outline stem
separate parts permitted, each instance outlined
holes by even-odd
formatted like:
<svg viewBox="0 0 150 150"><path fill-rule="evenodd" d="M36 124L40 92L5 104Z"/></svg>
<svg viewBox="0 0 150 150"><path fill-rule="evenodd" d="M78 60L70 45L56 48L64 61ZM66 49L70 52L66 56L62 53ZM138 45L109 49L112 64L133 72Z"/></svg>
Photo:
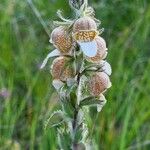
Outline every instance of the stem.
<svg viewBox="0 0 150 150"><path fill-rule="evenodd" d="M79 110L78 103L78 102L80 98L79 94L80 90L79 88L80 84L80 80L81 76L79 71L77 78L77 85L78 83L77 93L78 97L77 95L77 103L75 108L73 121L72 125L73 129L73 133L74 137L72 146L73 148L73 150L78 150L78 145L77 144L79 143L76 143L75 134L76 136L77 127L78 123L77 125L78 117Z"/></svg>
<svg viewBox="0 0 150 150"><path fill-rule="evenodd" d="M76 132L77 124L78 110L77 108L74 113L73 126L73 133L75 137ZM74 138L73 145L73 150L77 150L78 148L77 149L77 144Z"/></svg>

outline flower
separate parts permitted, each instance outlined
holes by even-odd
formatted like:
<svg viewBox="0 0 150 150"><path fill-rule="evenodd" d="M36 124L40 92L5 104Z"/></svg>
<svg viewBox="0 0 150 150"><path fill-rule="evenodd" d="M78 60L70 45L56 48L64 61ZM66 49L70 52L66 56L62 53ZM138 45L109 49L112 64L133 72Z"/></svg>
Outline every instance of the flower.
<svg viewBox="0 0 150 150"><path fill-rule="evenodd" d="M94 39L95 39L95 37L100 33L97 30L97 25L93 18L87 17L82 17L75 21L75 22L73 26L73 37L77 42L80 45L81 49L86 56L90 57L94 57L96 55L97 51L97 45Z"/></svg>
<svg viewBox="0 0 150 150"><path fill-rule="evenodd" d="M62 53L67 53L71 51L73 44L72 37L68 34L66 29L63 27L62 26L55 28L52 32L50 42Z"/></svg>
<svg viewBox="0 0 150 150"><path fill-rule="evenodd" d="M98 72L94 74L93 74L90 79L88 83L89 90L91 95L96 96L100 95L101 93L106 92L104 91L111 87L111 83L109 77L106 73L102 72Z"/></svg>
<svg viewBox="0 0 150 150"><path fill-rule="evenodd" d="M92 57L90 57L86 56L86 58L89 62L96 63L100 62L100 60L102 60L106 58L107 54L107 50L106 43L104 39L102 37L98 36L97 38L96 36L95 42L96 40L97 48L97 52L96 56Z"/></svg>
<svg viewBox="0 0 150 150"><path fill-rule="evenodd" d="M68 78L73 78L74 74L74 71L72 65L71 67L69 62L70 60L71 59L63 56L60 57L58 57L55 59L54 60L51 67L51 73L54 79L58 79L62 81L67 81Z"/></svg>
<svg viewBox="0 0 150 150"><path fill-rule="evenodd" d="M76 21L74 24L73 28L73 32L76 33L82 31L88 31L95 30L96 32L97 28L97 24L96 23L92 18L88 17L83 17L81 18L80 18L77 20Z"/></svg>

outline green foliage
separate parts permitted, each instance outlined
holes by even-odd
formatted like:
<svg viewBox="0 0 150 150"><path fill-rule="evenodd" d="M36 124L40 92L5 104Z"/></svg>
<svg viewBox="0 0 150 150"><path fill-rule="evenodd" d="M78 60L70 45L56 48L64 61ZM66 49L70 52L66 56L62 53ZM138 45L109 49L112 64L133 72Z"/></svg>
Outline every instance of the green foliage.
<svg viewBox="0 0 150 150"><path fill-rule="evenodd" d="M54 127L59 125L64 122L65 118L63 117L64 115L62 111L54 111L48 119L46 120L45 125L45 130L48 126L53 127Z"/></svg>
<svg viewBox="0 0 150 150"><path fill-rule="evenodd" d="M96 105L101 103L101 101L99 100L100 99L93 96L89 96L89 97L84 98L86 99L81 100L80 105L80 107L85 106L92 105Z"/></svg>
<svg viewBox="0 0 150 150"><path fill-rule="evenodd" d="M59 145L62 149L67 150L71 150L71 147L70 147L72 139L71 140L70 133L66 131L58 130L58 139Z"/></svg>
<svg viewBox="0 0 150 150"><path fill-rule="evenodd" d="M49 34L52 29L52 20L57 18L55 13L57 9L62 9L64 13L68 18L72 15L68 6L68 1L56 0L58 1L51 0L47 1L37 0L32 3L28 3L31 1L9 0L1 0L0 5L0 91L4 86L12 94L6 98L0 97L0 149L4 149L11 142L19 144L22 149L34 149L57 150L57 140L55 130L51 128L44 131L43 126L45 122L45 118L43 117L59 107L59 103L55 94L53 94L53 87L50 85L51 79L47 71L39 71L39 65L48 52L53 49L48 42L49 38ZM90 132L95 142L99 144L94 148L98 150L103 149L114 150L118 149L123 150L129 148L144 150L148 150L150 146L149 144L150 134L150 108L149 110L150 103L149 99L150 83L149 75L150 75L149 47L150 35L150 4L149 0L128 0L124 1L116 0L111 1L107 0L89 0L96 10L96 15L102 22L102 27L106 28L102 36L107 40L109 51L109 61L112 65L113 70L112 79L113 85L107 96L108 101L103 110L94 123L93 108L90 115L92 116L87 118L88 125L91 130ZM66 138L65 142L69 143L69 140Z"/></svg>

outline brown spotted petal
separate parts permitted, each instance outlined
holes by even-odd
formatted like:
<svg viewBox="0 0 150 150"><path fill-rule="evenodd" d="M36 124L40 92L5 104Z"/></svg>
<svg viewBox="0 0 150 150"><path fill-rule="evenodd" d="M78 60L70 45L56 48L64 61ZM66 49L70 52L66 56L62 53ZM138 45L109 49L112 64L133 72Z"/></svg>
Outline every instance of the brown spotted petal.
<svg viewBox="0 0 150 150"><path fill-rule="evenodd" d="M69 65L69 61L70 59L63 56L59 57L55 59L54 60L51 67L51 73L54 79L58 79L62 81L66 81L68 78L72 78L74 76L74 72L72 67L70 66Z"/></svg>
<svg viewBox="0 0 150 150"><path fill-rule="evenodd" d="M52 33L51 36L50 42L53 43L56 48L62 53L67 53L71 51L73 44L72 38L70 34L68 34L68 33L64 27L60 26L60 27L55 28Z"/></svg>
<svg viewBox="0 0 150 150"><path fill-rule="evenodd" d="M89 82L88 86L89 84L89 90L91 95L96 96L100 95L102 93L107 89L111 87L111 83L109 77L106 73L102 72L97 72L99 73L95 73L90 79Z"/></svg>
<svg viewBox="0 0 150 150"><path fill-rule="evenodd" d="M75 21L73 28L73 32L75 33L85 30L97 30L97 25L95 21L93 21L95 20L90 17L81 17L83 18L79 18L79 19Z"/></svg>
<svg viewBox="0 0 150 150"><path fill-rule="evenodd" d="M88 42L93 41L98 34L99 33L95 30L82 30L80 31L79 31L73 34L73 38L77 41L82 42Z"/></svg>

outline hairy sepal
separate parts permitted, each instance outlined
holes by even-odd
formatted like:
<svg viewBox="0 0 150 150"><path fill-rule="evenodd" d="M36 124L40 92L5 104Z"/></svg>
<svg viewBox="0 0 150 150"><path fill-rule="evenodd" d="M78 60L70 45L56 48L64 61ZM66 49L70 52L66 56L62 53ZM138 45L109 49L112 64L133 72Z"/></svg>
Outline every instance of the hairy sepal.
<svg viewBox="0 0 150 150"><path fill-rule="evenodd" d="M54 57L61 56L60 50L59 52L56 48L55 50L54 50L47 55L42 64L40 68L41 69L43 69L46 65L49 59Z"/></svg>

